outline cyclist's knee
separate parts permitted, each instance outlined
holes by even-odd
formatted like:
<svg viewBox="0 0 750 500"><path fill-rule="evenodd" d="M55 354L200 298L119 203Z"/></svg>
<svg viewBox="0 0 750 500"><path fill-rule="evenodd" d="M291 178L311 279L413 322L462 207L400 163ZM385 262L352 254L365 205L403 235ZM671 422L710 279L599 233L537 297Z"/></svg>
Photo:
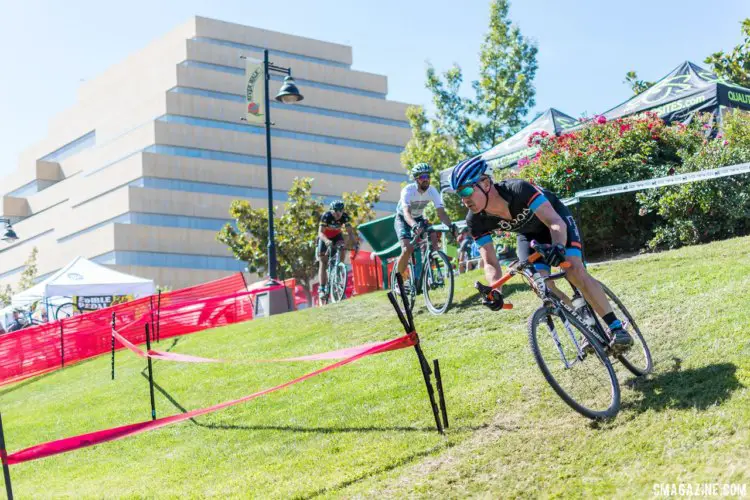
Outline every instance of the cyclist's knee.
<svg viewBox="0 0 750 500"><path fill-rule="evenodd" d="M582 261L579 257L570 256L565 260L571 265L565 270L568 278L572 281L578 286L582 283L589 277L586 269Z"/></svg>
<svg viewBox="0 0 750 500"><path fill-rule="evenodd" d="M407 240L403 239L401 240L401 244L402 252L404 253L411 254L413 251L413 245Z"/></svg>

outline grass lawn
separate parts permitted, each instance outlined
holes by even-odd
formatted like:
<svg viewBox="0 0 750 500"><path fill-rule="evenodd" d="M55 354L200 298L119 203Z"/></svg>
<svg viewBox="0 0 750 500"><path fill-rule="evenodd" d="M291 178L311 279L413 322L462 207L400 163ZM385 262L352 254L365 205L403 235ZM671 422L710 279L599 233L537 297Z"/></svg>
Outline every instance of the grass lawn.
<svg viewBox="0 0 750 500"><path fill-rule="evenodd" d="M516 308L493 313L480 306L471 285L480 276L476 271L458 278L454 307L441 318L428 314L420 301L415 321L427 357L440 359L451 427L443 437L436 433L416 355L409 349L376 355L242 405L134 437L10 467L17 498L126 496L131 497L342 497L587 496L652 497L655 483L750 483L750 251L750 237L593 266L592 273L619 294L639 322L655 357L656 371L649 379L636 381L618 364L623 407L616 420L597 425L573 412L548 388L527 348L526 321L539 301L518 279L505 288ZM117 352L117 379L111 382L108 355L35 379L0 389L0 405L9 453L48 440L149 419L150 409L144 361L125 351ZM158 349L217 358L264 359L316 353L399 336L404 333L383 292L378 292L340 303L162 341ZM327 362L206 365L154 362L157 414L164 416L237 398L323 367Z"/></svg>

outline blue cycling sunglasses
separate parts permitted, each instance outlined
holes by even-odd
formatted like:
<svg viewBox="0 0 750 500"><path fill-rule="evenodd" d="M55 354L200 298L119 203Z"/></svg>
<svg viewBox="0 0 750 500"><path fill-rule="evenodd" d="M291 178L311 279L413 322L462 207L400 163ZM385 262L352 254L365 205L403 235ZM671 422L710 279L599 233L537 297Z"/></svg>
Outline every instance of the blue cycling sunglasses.
<svg viewBox="0 0 750 500"><path fill-rule="evenodd" d="M422 174L416 177L416 179L420 181L428 180L430 179L430 175L428 174Z"/></svg>
<svg viewBox="0 0 750 500"><path fill-rule="evenodd" d="M461 187L459 187L456 191L457 195L463 198L467 198L469 197L474 193L476 184L471 184L473 185L468 185Z"/></svg>

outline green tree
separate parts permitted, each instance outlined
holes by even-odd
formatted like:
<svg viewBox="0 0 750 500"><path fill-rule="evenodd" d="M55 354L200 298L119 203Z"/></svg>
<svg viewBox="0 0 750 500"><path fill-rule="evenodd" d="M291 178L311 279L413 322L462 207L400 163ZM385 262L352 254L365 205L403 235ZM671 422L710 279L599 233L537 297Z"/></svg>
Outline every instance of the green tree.
<svg viewBox="0 0 750 500"><path fill-rule="evenodd" d="M294 278L309 291L312 278L316 275L318 266L315 256L315 247L320 218L325 210L325 206L322 200L312 195L313 178L295 178L293 185L288 194L288 200L284 205L284 212L274 217L275 239L279 272L282 276ZM234 200L229 210L229 214L235 221L237 229L230 224L226 224L217 235L217 240L227 245L237 260L247 262L249 272L265 274L268 265L267 256L267 245L268 209L254 209L247 200ZM361 199L367 205L376 204L384 187L382 182L378 184L370 184L363 194L346 193L347 209L363 219L374 215L370 206L364 207L359 205Z"/></svg>
<svg viewBox="0 0 750 500"><path fill-rule="evenodd" d="M629 85L635 95L637 95L645 91L651 87L656 83L638 79L637 71L629 71L626 75L625 80L622 82Z"/></svg>
<svg viewBox="0 0 750 500"><path fill-rule="evenodd" d="M462 69L456 64L440 77L430 64L427 70L427 87L432 93L436 111L433 132L443 136L452 137L463 155L475 155L488 149L518 131L525 123L524 117L535 103L535 90L533 83L537 68L537 46L521 35L520 28L512 24L508 17L509 5L508 0L495 0L491 2L489 29L481 46L480 55L479 79L471 83L475 95L473 99L460 96L459 92L463 79Z"/></svg>
<svg viewBox="0 0 750 500"><path fill-rule="evenodd" d="M17 286L15 290L9 285L6 285L5 290L0 293L0 306L6 306L11 303L11 299L14 294L19 293L30 288L35 284L34 281L38 273L38 267L37 262L38 250L35 246L24 263L24 268L22 272Z"/></svg>
<svg viewBox="0 0 750 500"><path fill-rule="evenodd" d="M711 70L719 77L727 80L744 87L750 87L750 18L746 18L742 23L742 32L744 36L744 41L738 45L729 53L725 53L722 51L716 52L705 59L704 62L711 65Z"/></svg>
<svg viewBox="0 0 750 500"><path fill-rule="evenodd" d="M418 163L428 163L433 167L432 184L439 187L439 176L440 170L455 165L464 157L458 149L456 142L444 135L429 131L428 126L428 119L423 108L419 107L409 107L406 113L412 129L412 136L401 155L401 161L408 173L412 166ZM465 218L466 210L456 196L445 195L444 199L446 206L446 211L453 221ZM428 212L427 217L435 221L435 215Z"/></svg>
<svg viewBox="0 0 750 500"><path fill-rule="evenodd" d="M369 183L364 192L360 193L356 192L346 192L342 193L342 198L345 204L345 212L349 215L352 226L357 227L362 224L372 220L375 218L374 204L378 202L386 188L385 180L381 180L376 183Z"/></svg>

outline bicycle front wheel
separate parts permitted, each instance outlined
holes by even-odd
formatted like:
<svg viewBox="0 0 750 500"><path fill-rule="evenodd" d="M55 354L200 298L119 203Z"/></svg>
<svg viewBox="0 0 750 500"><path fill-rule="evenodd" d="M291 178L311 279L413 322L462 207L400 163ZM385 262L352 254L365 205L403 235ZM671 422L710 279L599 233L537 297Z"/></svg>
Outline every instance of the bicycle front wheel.
<svg viewBox="0 0 750 500"><path fill-rule="evenodd" d="M413 309L416 293L416 287L413 280L414 272L414 267L412 262L410 260L405 275L402 276L407 299L404 307L410 310ZM390 277L390 288L397 297L401 297L396 279L396 275L398 271L397 266L397 262L394 262Z"/></svg>
<svg viewBox="0 0 750 500"><path fill-rule="evenodd" d="M618 413L620 405L620 391L615 372L610 361L586 328L563 310L554 310L543 305L529 318L528 329L530 346L535 359L545 379L562 400L577 412L591 419L598 420L612 418ZM581 338L581 333L593 348L593 353L584 353L577 339Z"/></svg>
<svg viewBox="0 0 750 500"><path fill-rule="evenodd" d="M345 298L346 285L347 281L347 269L344 263L338 262L332 270L332 275L329 276L330 285L329 283L330 297L332 302L335 303L339 302Z"/></svg>
<svg viewBox="0 0 750 500"><path fill-rule="evenodd" d="M435 251L430 253L430 257L423 269L422 276L425 301L428 310L433 314L441 314L447 311L452 303L454 288L454 279L453 270L447 256L442 251Z"/></svg>

